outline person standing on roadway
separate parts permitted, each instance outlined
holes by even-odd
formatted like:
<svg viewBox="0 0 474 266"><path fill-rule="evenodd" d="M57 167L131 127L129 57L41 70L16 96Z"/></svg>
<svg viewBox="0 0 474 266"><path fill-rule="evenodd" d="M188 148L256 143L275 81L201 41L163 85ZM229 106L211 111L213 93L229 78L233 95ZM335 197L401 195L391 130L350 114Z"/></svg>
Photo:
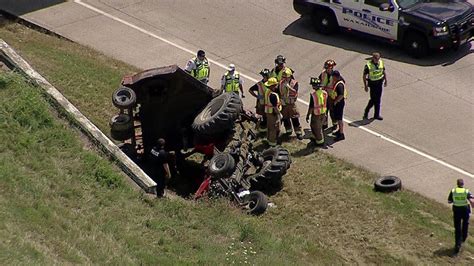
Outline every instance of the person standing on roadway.
<svg viewBox="0 0 474 266"><path fill-rule="evenodd" d="M203 50L199 50L197 53L197 56L192 58L188 61L186 65L185 70L187 72L198 80L207 85L209 81L210 70L210 66L208 61Z"/></svg>
<svg viewBox="0 0 474 266"><path fill-rule="evenodd" d="M230 64L228 68L228 71L223 74L221 81L221 89L225 92L230 93L235 92L233 93L239 94L239 90L241 93L241 98L245 98L244 92L243 89L243 79L241 79L240 74L239 72L235 71L235 66L234 64Z"/></svg>
<svg viewBox="0 0 474 266"><path fill-rule="evenodd" d="M257 130L260 132L266 132L266 126L265 103L265 98L264 100L265 92L265 82L269 79L270 75L270 70L268 69L263 69L263 70L259 72L262 77L263 78L251 87L248 89L249 93L257 99L256 102L256 114L260 115L262 117L259 121L257 126Z"/></svg>
<svg viewBox="0 0 474 266"><path fill-rule="evenodd" d="M334 96L334 86L335 82L333 77L334 67L337 65L335 61L331 59L325 61L324 68L319 76L320 81L323 88L328 94L328 98L327 103L328 112L332 122L332 126L331 131L336 130L337 126L336 120L334 116L334 105L333 101L334 97L331 98L331 95ZM328 118L327 115L324 122L323 129L327 128L329 123L328 122Z"/></svg>
<svg viewBox="0 0 474 266"><path fill-rule="evenodd" d="M281 82L280 80L279 85L279 93L281 97L282 107L282 118L286 133L289 137L291 135L294 129L297 137L299 140L303 140L302 128L299 119L300 114L299 113L296 105L296 101L298 96L298 82L294 78L290 69L287 68L282 74Z"/></svg>
<svg viewBox="0 0 474 266"><path fill-rule="evenodd" d="M469 190L464 187L464 183L463 179L457 179L457 187L453 188L450 192L448 198L448 203L452 204L454 226L455 232L455 243L454 252L455 254L459 253L462 244L466 241L468 234L468 228L471 209L470 207L473 203L473 197Z"/></svg>
<svg viewBox="0 0 474 266"><path fill-rule="evenodd" d="M371 60L367 61L363 73L363 78L364 88L367 93L370 87L370 98L364 112L363 119L368 119L368 114L371 108L374 107L374 119L383 120L383 117L380 115L381 101L383 86L387 87L387 78L384 63L381 57L379 52L373 52Z"/></svg>
<svg viewBox="0 0 474 266"><path fill-rule="evenodd" d="M275 60L275 66L272 70L271 73L271 77L272 77L276 78L278 82L280 82L282 78L283 73L289 70L292 76L294 73L294 71L290 68L286 66L286 58L282 55L278 55Z"/></svg>
<svg viewBox="0 0 474 266"><path fill-rule="evenodd" d="M310 78L310 83L314 91L310 95L310 99L308 111L306 117L306 122L309 123L314 137L311 141L312 142L314 141L317 146L323 146L325 141L324 138L323 128L322 128L324 120L326 116L327 108L327 101L328 95L326 91L322 89L321 83L318 78ZM311 123L310 120L310 114L311 116Z"/></svg>
<svg viewBox="0 0 474 266"><path fill-rule="evenodd" d="M335 70L332 74L335 84L334 83L333 93L331 94L328 93L329 98L333 101L334 107L334 118L336 121L338 126L338 130L334 133L335 137L334 141L340 141L345 139L344 130L343 113L345 105L345 100L347 97L347 89L345 85L345 82L339 71Z"/></svg>
<svg viewBox="0 0 474 266"><path fill-rule="evenodd" d="M278 138L280 133L280 129L281 119L280 121L281 113L281 102L277 90L278 86L278 82L276 78L273 77L268 79L265 83L266 90L265 91L265 112L267 119L267 141L270 146L277 146Z"/></svg>

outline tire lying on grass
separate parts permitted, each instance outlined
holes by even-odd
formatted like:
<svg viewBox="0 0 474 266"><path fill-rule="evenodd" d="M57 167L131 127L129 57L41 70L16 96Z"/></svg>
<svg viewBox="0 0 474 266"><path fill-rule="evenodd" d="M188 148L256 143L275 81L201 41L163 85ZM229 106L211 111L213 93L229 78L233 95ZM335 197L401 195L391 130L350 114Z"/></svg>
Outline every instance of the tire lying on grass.
<svg viewBox="0 0 474 266"><path fill-rule="evenodd" d="M400 190L402 186L401 181L398 177L394 176L384 176L377 179L376 180L374 184L374 188L376 191L383 192L390 192Z"/></svg>
<svg viewBox="0 0 474 266"><path fill-rule="evenodd" d="M228 177L233 174L234 170L235 172L235 167L236 167L234 158L228 153L221 153L214 155L211 159L208 167L209 169L209 173L215 178L224 178Z"/></svg>
<svg viewBox="0 0 474 266"><path fill-rule="evenodd" d="M112 97L112 101L115 107L119 108L120 109L126 109L134 107L136 103L136 96L135 92L131 89L126 87L120 87L113 93Z"/></svg>
<svg viewBox="0 0 474 266"><path fill-rule="evenodd" d="M130 115L124 114L120 114L112 117L110 121L111 135L112 138L118 141L123 141L132 138L134 133L134 128L133 121Z"/></svg>
<svg viewBox="0 0 474 266"><path fill-rule="evenodd" d="M263 165L260 170L257 174L259 178L272 179L280 179L284 175L285 175L291 164L291 159L288 150L281 147L271 148L266 150L262 152L262 156L264 160Z"/></svg>
<svg viewBox="0 0 474 266"><path fill-rule="evenodd" d="M211 100L203 110L198 115L193 122L192 127L195 133L208 136L225 132L232 129L234 126L235 121L238 117L242 108L242 103L239 96L234 93L224 93Z"/></svg>
<svg viewBox="0 0 474 266"><path fill-rule="evenodd" d="M245 196L244 201L246 204L246 208L248 212L249 213L253 215L258 215L263 214L266 210L268 206L268 200L265 194L259 191L252 191L247 195Z"/></svg>

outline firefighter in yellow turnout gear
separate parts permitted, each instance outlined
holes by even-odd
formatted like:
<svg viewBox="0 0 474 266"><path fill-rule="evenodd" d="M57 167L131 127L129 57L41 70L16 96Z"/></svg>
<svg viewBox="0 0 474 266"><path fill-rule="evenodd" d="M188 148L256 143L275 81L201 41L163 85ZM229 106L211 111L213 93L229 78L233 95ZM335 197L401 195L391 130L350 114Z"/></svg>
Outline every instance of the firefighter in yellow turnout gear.
<svg viewBox="0 0 474 266"><path fill-rule="evenodd" d="M265 108L265 112L267 120L267 141L270 146L277 146L278 139L280 132L280 128L281 120L280 120L282 108L280 98L277 92L278 82L275 78L269 78L265 84L265 94L264 98Z"/></svg>
<svg viewBox="0 0 474 266"><path fill-rule="evenodd" d="M326 91L322 89L321 83L318 78L311 78L310 83L314 91L310 95L310 102L308 110L306 117L306 122L310 122L310 116L311 114L311 119L310 125L314 138L310 141L315 143L318 146L323 146L325 142L323 130L323 124L326 118L327 110L327 103L328 95Z"/></svg>
<svg viewBox="0 0 474 266"><path fill-rule="evenodd" d="M303 138L302 130L301 125L299 119L300 115L296 105L298 94L298 82L293 78L292 73L290 69L286 69L282 74L281 82L280 80L279 85L279 91L281 99L282 107L282 120L285 128L286 134L291 135L294 130L298 139L302 140Z"/></svg>

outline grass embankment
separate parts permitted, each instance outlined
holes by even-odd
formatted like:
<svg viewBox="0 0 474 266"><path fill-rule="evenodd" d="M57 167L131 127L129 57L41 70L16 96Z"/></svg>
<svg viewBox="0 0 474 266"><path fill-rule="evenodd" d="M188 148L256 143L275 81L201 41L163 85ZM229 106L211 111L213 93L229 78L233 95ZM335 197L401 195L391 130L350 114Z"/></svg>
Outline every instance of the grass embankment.
<svg viewBox="0 0 474 266"><path fill-rule="evenodd" d="M451 216L449 209L408 191L388 195L372 192L372 182L375 175L320 152L304 155L304 144L292 143L286 145L295 155L293 164L285 179L285 188L271 199L277 206L261 217L251 217L229 207L225 201L195 203L182 200L151 200L130 188L112 164L84 146L77 133L59 120L41 95L39 89L29 85L16 75L1 73L0 92L0 234L0 264L35 263L133 263L158 264L195 263L215 264L248 262L254 264L328 264L355 263L422 264L470 263L472 254L472 241L468 243L463 255L456 259L446 257L452 245ZM107 129L108 118L116 112L110 103L110 96L123 74L135 71L132 67L105 57L87 48L36 32L19 25L13 24L0 28L0 36L8 42L100 128Z"/></svg>

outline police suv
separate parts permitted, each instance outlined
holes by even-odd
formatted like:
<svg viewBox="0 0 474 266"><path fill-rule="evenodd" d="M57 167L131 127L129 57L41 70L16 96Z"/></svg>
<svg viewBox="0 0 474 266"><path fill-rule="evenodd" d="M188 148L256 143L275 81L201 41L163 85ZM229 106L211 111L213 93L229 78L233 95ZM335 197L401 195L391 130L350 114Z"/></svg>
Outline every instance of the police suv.
<svg viewBox="0 0 474 266"><path fill-rule="evenodd" d="M409 54L415 57L425 56L431 50L441 50L449 48L457 48L470 40L474 33L474 6L465 0L294 0L293 4L295 11L304 16L311 16L315 24L316 30L324 34L330 34L341 28L352 30L368 34L401 44Z"/></svg>

